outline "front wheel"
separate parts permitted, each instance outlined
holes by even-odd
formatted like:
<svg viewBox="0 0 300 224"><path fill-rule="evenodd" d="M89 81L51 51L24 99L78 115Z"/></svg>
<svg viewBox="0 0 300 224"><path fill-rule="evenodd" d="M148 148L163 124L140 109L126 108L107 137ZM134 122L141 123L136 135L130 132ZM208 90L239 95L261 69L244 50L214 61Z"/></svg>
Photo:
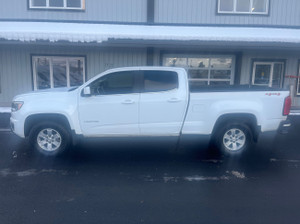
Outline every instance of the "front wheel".
<svg viewBox="0 0 300 224"><path fill-rule="evenodd" d="M226 125L225 126L219 133L217 137L218 144L223 153L228 155L237 154L243 153L249 149L252 144L252 137L251 132L248 126L244 124L235 123L231 123Z"/></svg>
<svg viewBox="0 0 300 224"><path fill-rule="evenodd" d="M52 156L60 154L66 150L69 147L70 143L70 136L69 132L65 129L65 127L57 123L53 122L44 122L34 126L30 134L30 140L32 144L38 151L45 155L49 155Z"/></svg>

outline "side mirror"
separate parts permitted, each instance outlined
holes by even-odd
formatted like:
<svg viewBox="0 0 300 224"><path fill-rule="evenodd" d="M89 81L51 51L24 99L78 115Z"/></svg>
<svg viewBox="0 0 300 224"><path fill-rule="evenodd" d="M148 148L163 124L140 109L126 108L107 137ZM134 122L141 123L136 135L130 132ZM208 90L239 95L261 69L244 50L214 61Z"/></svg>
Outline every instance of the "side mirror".
<svg viewBox="0 0 300 224"><path fill-rule="evenodd" d="M91 96L91 90L89 86L88 86L84 88L83 91L83 96Z"/></svg>

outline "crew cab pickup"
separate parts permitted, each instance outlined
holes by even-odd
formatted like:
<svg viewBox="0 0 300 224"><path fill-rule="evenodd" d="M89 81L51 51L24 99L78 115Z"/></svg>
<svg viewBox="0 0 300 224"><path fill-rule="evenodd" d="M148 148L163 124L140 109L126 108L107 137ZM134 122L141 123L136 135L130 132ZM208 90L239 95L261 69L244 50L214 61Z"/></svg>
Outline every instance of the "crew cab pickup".
<svg viewBox="0 0 300 224"><path fill-rule="evenodd" d="M218 87L203 85L199 82L189 82L186 70L182 68L164 67L131 67L108 70L96 76L79 87L54 89L31 92L14 97L12 104L12 112L10 120L12 132L23 138L29 138L34 147L41 152L48 155L55 155L67 149L78 136L89 138L90 137L166 136L201 135L210 136L215 140L222 151L231 154L245 151L251 143L256 141L261 132L275 131L280 130L285 131L290 125L287 116L290 110L291 103L290 92L266 87L236 86L230 86Z"/></svg>

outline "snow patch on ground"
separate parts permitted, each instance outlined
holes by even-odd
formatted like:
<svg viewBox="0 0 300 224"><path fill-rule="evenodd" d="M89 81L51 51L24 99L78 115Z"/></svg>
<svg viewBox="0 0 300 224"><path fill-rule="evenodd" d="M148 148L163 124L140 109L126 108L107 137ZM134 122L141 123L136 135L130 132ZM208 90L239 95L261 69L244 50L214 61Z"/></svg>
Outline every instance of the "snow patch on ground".
<svg viewBox="0 0 300 224"><path fill-rule="evenodd" d="M1 170L0 171L0 176L3 177L12 176L25 177L32 176L44 173L57 173L62 175L66 175L69 173L66 171L62 170L44 169L39 171L35 169L31 169L22 171L12 171L9 169L3 169Z"/></svg>
<svg viewBox="0 0 300 224"><path fill-rule="evenodd" d="M230 171L232 172L228 172L230 173L234 176L239 179L245 179L246 177L244 173L242 172L234 171Z"/></svg>
<svg viewBox="0 0 300 224"><path fill-rule="evenodd" d="M191 181L214 181L229 180L234 178L241 179L246 179L246 177L244 173L243 172L233 171L226 171L226 174L228 175L216 176L189 176L184 178L184 180Z"/></svg>
<svg viewBox="0 0 300 224"><path fill-rule="evenodd" d="M281 159L271 158L270 161L273 162L281 162L296 163L300 163L300 160L285 160Z"/></svg>
<svg viewBox="0 0 300 224"><path fill-rule="evenodd" d="M14 159L18 157L18 155L16 151L13 151L12 155Z"/></svg>
<svg viewBox="0 0 300 224"><path fill-rule="evenodd" d="M171 183L175 183L183 181L195 182L208 181L224 181L240 179L242 180L247 179L246 175L242 172L237 171L233 170L234 171L227 171L223 174L214 176L195 175L187 176L179 176L171 175L167 173L164 173L162 177L149 175L140 175L139 178L140 180L148 182L158 182Z"/></svg>
<svg viewBox="0 0 300 224"><path fill-rule="evenodd" d="M6 176L10 175L10 169L2 169L4 170L0 170L0 174L2 177L6 177Z"/></svg>
<svg viewBox="0 0 300 224"><path fill-rule="evenodd" d="M202 162L213 163L221 163L224 161L220 160L201 160Z"/></svg>
<svg viewBox="0 0 300 224"><path fill-rule="evenodd" d="M5 177L12 175L14 175L19 177L23 177L30 176L38 174L37 173L35 169L26 170L24 171L20 171L14 172L9 169L3 169L1 170L0 171L0 176Z"/></svg>
<svg viewBox="0 0 300 224"><path fill-rule="evenodd" d="M188 181L215 181L224 180L228 180L231 179L227 176L216 177L212 177L196 176L191 176L183 178Z"/></svg>
<svg viewBox="0 0 300 224"><path fill-rule="evenodd" d="M156 182L159 180L155 178L154 178L150 175L143 175L140 177L142 177L144 181L149 182Z"/></svg>
<svg viewBox="0 0 300 224"><path fill-rule="evenodd" d="M167 177L163 177L163 179L165 183L170 182L178 182L179 177L178 179L178 177L173 177L165 176Z"/></svg>
<svg viewBox="0 0 300 224"><path fill-rule="evenodd" d="M27 170L14 173L19 177L23 177L36 175L37 173L35 169L29 169L31 170Z"/></svg>
<svg viewBox="0 0 300 224"><path fill-rule="evenodd" d="M0 113L11 113L11 108L9 107L0 107Z"/></svg>
<svg viewBox="0 0 300 224"><path fill-rule="evenodd" d="M54 201L59 203L62 202L71 202L75 201L75 198L62 197L64 198L55 200Z"/></svg>

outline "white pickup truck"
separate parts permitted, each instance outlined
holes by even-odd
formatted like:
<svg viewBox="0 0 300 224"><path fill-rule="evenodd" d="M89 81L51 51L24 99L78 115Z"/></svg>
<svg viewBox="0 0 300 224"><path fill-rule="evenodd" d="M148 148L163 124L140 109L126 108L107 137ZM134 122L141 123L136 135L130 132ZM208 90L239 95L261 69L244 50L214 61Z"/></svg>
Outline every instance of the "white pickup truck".
<svg viewBox="0 0 300 224"><path fill-rule="evenodd" d="M33 92L16 96L12 101L11 128L14 133L23 138L29 138L37 150L48 155L55 155L64 151L79 137L99 137L166 136L201 135L210 136L217 142L220 149L229 154L233 154L245 151L251 143L256 141L261 132L275 131L280 130L285 131L290 125L287 116L290 110L291 102L289 91L285 91L267 88L235 86L221 87L213 87L189 84L188 77L186 70L181 68L159 67L133 67L108 70L98 75L79 87L46 90Z"/></svg>

